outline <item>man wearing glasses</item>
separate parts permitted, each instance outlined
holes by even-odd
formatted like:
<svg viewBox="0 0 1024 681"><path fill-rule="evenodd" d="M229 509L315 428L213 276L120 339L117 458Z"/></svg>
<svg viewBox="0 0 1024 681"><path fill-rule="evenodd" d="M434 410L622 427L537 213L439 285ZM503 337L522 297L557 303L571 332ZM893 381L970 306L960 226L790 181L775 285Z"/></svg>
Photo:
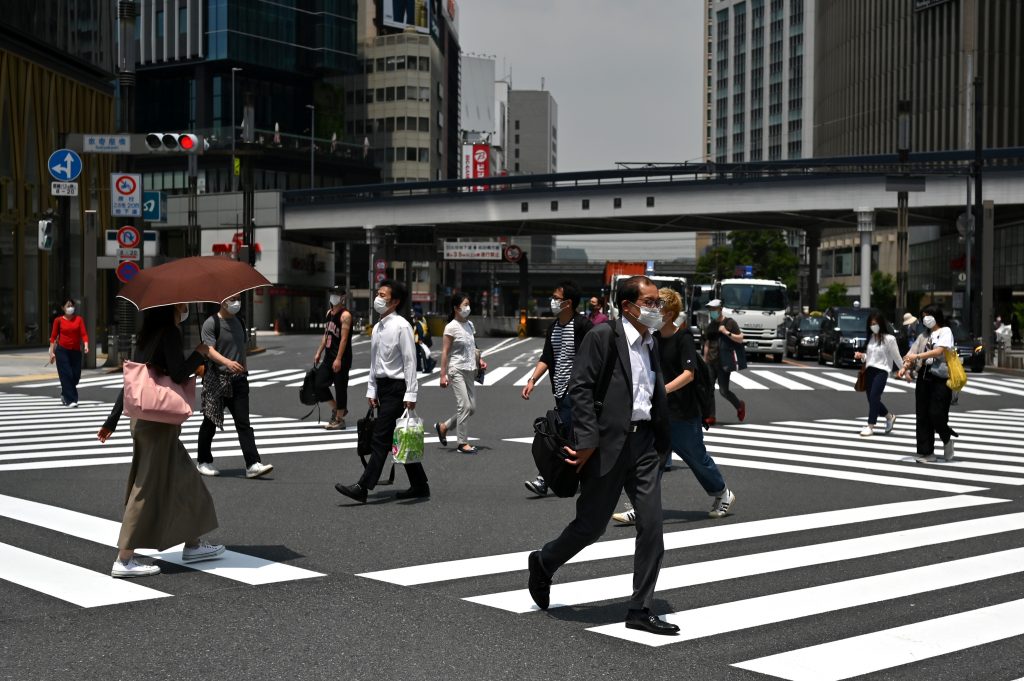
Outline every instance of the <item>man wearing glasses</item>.
<svg viewBox="0 0 1024 681"><path fill-rule="evenodd" d="M660 482L661 470L671 450L666 393L656 343L651 331L662 327L661 303L657 288L648 277L636 276L621 282L616 299L621 315L615 323L596 326L584 339L571 376L568 393L571 400L576 449L566 448L566 465L575 465L582 479L575 518L559 536L528 556L529 592L540 610L549 608L552 576L561 566L603 534L624 488L636 512L636 541L632 595L625 621L627 628L674 636L680 628L659 618L650 611L664 552ZM614 363L600 411L595 394L606 362Z"/></svg>

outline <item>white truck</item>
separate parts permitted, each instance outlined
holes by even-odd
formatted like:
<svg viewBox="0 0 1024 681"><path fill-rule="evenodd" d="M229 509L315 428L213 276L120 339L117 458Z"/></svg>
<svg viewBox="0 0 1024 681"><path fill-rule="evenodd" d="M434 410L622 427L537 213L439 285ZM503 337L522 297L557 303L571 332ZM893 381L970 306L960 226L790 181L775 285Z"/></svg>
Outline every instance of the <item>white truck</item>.
<svg viewBox="0 0 1024 681"><path fill-rule="evenodd" d="M722 301L724 315L735 319L743 334L747 355L773 355L774 362L781 362L785 353L786 315L788 304L788 291L786 286L778 280L744 278L722 279L716 283L715 293Z"/></svg>
<svg viewBox="0 0 1024 681"><path fill-rule="evenodd" d="M688 296L686 279L682 277L651 275L647 275L659 289L667 287L673 289L681 296L683 304L683 314L687 308ZM612 277L609 285L608 302L609 316L612 320L619 318L619 311L615 303L615 298L619 282L635 275L619 274Z"/></svg>

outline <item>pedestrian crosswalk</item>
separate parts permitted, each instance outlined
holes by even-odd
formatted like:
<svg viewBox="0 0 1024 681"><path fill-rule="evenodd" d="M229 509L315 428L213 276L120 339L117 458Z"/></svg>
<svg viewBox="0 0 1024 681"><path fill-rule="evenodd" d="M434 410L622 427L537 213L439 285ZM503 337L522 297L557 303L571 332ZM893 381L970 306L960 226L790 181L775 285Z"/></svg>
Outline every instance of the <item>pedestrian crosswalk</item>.
<svg viewBox="0 0 1024 681"><path fill-rule="evenodd" d="M852 371L823 370L819 368L751 368L745 371L731 373L731 383L740 390L761 391L814 391L853 392L857 374ZM993 396L1024 396L1024 384L1018 379L996 374L970 374L966 385L961 392L966 395ZM486 373L484 383L476 387L484 389L495 387L523 387L533 372L535 363L518 357L505 364L491 364ZM307 369L286 369L280 370L250 369L249 384L251 388L278 386L293 388L301 387ZM79 389L100 389L119 390L122 385L122 376L117 372L81 378ZM891 377L885 388L886 394L905 394L913 392L914 386ZM439 368L432 372L418 374L420 386L426 388L439 388ZM351 369L349 387L367 384L369 370L365 367ZM16 389L59 388L59 381L50 380L17 384ZM547 373L538 382L547 380Z"/></svg>
<svg viewBox="0 0 1024 681"><path fill-rule="evenodd" d="M594 635L650 647L701 645L731 633L757 630L747 648L732 637L726 650L737 651L729 666L791 681L839 679L885 671L889 678L918 678L919 663L940 656L955 657L984 645L1009 640L1024 644L1024 601L976 597L979 590L1000 580L1024 578L1024 549L1013 546L1024 529L1019 503L999 495L1024 484L1024 408L954 412L950 420L960 436L953 461L922 465L914 463L914 415L900 414L892 434L859 437L862 420L833 419L713 428L704 438L722 468L743 466L804 475L831 477L945 493L930 498L746 521L740 515L692 529L665 532L666 563L655 589L663 618L681 627L680 636L661 636L627 628L621 620L579 626ZM526 587L528 546L512 552L388 568L361 574L362 578L456 595L465 601L521 617L541 617ZM628 537L599 541L569 561L579 567L556 574L550 596L554 619L571 622L577 618L556 613L580 607L600 614L599 604L622 603L634 589L628 563L635 544L631 531ZM853 609L893 608L902 613L896 622L885 618L861 620L860 630L845 626ZM677 551L711 546L722 549L722 556L679 564ZM702 586L742 584L722 591L740 596L717 598ZM750 540L779 537L782 548ZM932 602L941 608L941 616L924 614ZM802 575L790 586L788 574ZM907 601L921 608L900 609ZM776 631L788 633L774 644ZM510 442L528 442L530 438L510 438ZM695 598L699 607L684 607Z"/></svg>

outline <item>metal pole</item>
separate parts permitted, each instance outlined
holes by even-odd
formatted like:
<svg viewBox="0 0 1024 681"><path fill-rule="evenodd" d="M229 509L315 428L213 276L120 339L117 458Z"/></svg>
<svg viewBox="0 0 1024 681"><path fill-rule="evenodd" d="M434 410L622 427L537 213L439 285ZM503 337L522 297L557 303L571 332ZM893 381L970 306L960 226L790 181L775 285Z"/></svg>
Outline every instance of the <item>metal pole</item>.
<svg viewBox="0 0 1024 681"><path fill-rule="evenodd" d="M237 191L237 177L235 169L236 129L234 118L236 109L235 102L235 74L243 69L239 67L231 67L231 108L230 119L231 141L231 167L230 171L232 179L231 182L232 191Z"/></svg>
<svg viewBox="0 0 1024 681"><path fill-rule="evenodd" d="M874 228L874 208L860 207L856 209L858 231L860 235L861 262L860 281L861 292L860 301L863 309L869 308L871 303L871 261L872 235Z"/></svg>
<svg viewBox="0 0 1024 681"><path fill-rule="evenodd" d="M315 188L314 163L315 133L315 105L306 105L306 107L310 109L311 113L310 142L310 187L311 189Z"/></svg>
<svg viewBox="0 0 1024 681"><path fill-rule="evenodd" d="M973 166L975 183L974 212L975 225L979 224L983 217L983 193L982 178L983 156L983 95L982 80L979 76L974 79L974 112L975 156ZM978 253L984 252L984 228L975 230L975 239L974 250ZM976 335L981 335L987 338L986 329L981 327L981 320L972 321L967 319L968 328L974 330ZM979 281L974 281L972 291L975 296L980 290ZM970 305L968 310L979 309L981 305ZM979 274L976 270L972 272L972 277L979 278Z"/></svg>
<svg viewBox="0 0 1024 681"><path fill-rule="evenodd" d="M963 319L967 329L971 330L971 299L973 290L972 281L973 268L972 264L973 254L973 245L975 222L972 215L971 198L971 178L968 174L966 185L966 203L964 233L965 249L965 290L962 311Z"/></svg>
<svg viewBox="0 0 1024 681"><path fill-rule="evenodd" d="M909 192L900 190L897 195L898 204L897 223L897 289L896 311L897 318L909 310L909 240L908 235L909 211L908 204ZM902 170L905 176L907 172L906 165L909 161L910 143L911 102L907 100L900 100L897 104L897 144L900 163L904 166Z"/></svg>
<svg viewBox="0 0 1024 681"><path fill-rule="evenodd" d="M345 245L345 292L348 299L348 304L351 305L352 298L351 293L351 240L346 240Z"/></svg>

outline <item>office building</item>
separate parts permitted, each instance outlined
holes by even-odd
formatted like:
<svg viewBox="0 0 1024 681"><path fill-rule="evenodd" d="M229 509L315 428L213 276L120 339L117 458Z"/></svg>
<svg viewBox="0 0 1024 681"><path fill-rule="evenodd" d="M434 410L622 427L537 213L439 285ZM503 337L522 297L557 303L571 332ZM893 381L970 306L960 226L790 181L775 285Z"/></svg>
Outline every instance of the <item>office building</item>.
<svg viewBox="0 0 1024 681"><path fill-rule="evenodd" d="M558 123L557 103L551 93L545 90L524 90L512 89L509 94L509 113L512 156L509 161L511 175L557 173Z"/></svg>
<svg viewBox="0 0 1024 681"><path fill-rule="evenodd" d="M489 166L486 173L491 176L507 174L507 165L510 81L506 78L498 79L496 75L496 64L494 58L462 54L461 118L463 149L465 155L467 145L487 145L489 155ZM463 161L461 177L471 177L473 173L467 173Z"/></svg>

